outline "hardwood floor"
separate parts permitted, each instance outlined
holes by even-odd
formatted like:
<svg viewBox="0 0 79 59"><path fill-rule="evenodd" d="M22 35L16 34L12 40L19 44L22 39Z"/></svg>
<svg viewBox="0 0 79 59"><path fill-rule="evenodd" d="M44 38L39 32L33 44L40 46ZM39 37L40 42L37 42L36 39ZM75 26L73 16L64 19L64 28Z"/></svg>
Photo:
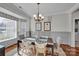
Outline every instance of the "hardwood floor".
<svg viewBox="0 0 79 59"><path fill-rule="evenodd" d="M5 53L6 53L17 47L17 44L15 44L10 46L6 48L5 49Z"/></svg>
<svg viewBox="0 0 79 59"><path fill-rule="evenodd" d="M69 56L79 56L79 47L69 47L71 46L64 44L62 44L60 45L68 57Z"/></svg>
<svg viewBox="0 0 79 59"><path fill-rule="evenodd" d="M60 47L63 49L67 56L79 56L79 47L74 47L76 48L70 47L70 46L65 44L61 44ZM15 45L12 45L8 47L5 49L5 53L6 53L17 47L17 44L13 44Z"/></svg>

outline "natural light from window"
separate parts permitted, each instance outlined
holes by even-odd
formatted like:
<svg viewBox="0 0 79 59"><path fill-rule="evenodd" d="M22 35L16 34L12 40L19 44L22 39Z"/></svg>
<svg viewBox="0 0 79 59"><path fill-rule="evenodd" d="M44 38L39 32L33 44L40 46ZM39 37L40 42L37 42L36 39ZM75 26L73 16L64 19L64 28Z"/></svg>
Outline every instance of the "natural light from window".
<svg viewBox="0 0 79 59"><path fill-rule="evenodd" d="M17 37L17 21L5 18L1 17L0 18L0 41L9 39L13 39Z"/></svg>

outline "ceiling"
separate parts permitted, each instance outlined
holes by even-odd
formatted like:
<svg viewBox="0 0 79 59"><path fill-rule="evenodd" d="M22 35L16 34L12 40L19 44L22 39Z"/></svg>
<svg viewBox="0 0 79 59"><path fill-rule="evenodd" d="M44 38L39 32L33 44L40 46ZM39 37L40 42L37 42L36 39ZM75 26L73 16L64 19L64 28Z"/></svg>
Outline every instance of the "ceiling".
<svg viewBox="0 0 79 59"><path fill-rule="evenodd" d="M29 20L30 16L22 10L21 10L18 8L12 3L0 3L0 7L1 7L12 12L25 18L28 17Z"/></svg>
<svg viewBox="0 0 79 59"><path fill-rule="evenodd" d="M40 6L40 13L45 16L50 16L55 14L64 13L70 9L76 4L74 3L41 3ZM18 7L19 8L32 17L34 14L37 14L37 4L35 3L15 3L14 5Z"/></svg>

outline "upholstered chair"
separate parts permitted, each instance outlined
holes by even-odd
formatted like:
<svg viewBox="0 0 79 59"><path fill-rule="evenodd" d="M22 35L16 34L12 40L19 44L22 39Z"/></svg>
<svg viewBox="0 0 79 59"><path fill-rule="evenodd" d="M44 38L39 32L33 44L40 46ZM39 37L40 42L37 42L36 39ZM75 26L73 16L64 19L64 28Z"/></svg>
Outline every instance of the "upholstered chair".
<svg viewBox="0 0 79 59"><path fill-rule="evenodd" d="M36 43L36 55L39 55L41 52L45 57L45 47L47 43L40 43L42 44Z"/></svg>

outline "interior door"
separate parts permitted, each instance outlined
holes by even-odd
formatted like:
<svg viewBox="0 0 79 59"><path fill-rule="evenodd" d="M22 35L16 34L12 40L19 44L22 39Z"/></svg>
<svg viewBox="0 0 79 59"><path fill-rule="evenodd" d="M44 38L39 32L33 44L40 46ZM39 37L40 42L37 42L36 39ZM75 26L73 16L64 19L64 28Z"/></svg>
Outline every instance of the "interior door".
<svg viewBox="0 0 79 59"><path fill-rule="evenodd" d="M75 46L78 47L79 47L79 19L75 19Z"/></svg>

